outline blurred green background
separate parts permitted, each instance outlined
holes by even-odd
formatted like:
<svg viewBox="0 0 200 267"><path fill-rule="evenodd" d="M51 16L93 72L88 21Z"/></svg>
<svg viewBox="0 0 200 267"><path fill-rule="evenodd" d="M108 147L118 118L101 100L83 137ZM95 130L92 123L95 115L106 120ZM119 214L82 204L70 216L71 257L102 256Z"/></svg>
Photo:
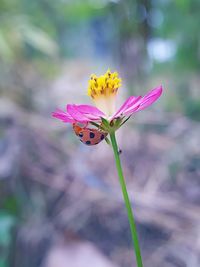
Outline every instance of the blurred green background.
<svg viewBox="0 0 200 267"><path fill-rule="evenodd" d="M119 104L129 95L140 95L161 84L165 88L160 100L148 110L135 115L118 133L124 170L136 217L145 267L200 267L200 261L200 74L200 0L194 0L37 0L0 0L0 267L80 267L91 266L100 267L135 266L127 217L122 199L111 149L104 143L91 147L83 146L73 134L71 127L52 118L51 113L56 107L64 108L67 103L92 103L86 93L87 81L93 72L100 76L109 68L113 71L118 71L123 80L118 99Z"/></svg>

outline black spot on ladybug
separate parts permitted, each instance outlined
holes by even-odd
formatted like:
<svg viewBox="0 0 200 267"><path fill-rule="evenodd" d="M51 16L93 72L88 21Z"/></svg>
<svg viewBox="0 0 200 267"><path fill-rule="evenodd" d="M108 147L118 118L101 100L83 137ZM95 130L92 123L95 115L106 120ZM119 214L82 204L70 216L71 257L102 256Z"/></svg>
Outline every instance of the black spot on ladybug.
<svg viewBox="0 0 200 267"><path fill-rule="evenodd" d="M103 133L101 136L101 140L103 140L105 137Z"/></svg>
<svg viewBox="0 0 200 267"><path fill-rule="evenodd" d="M94 138L95 137L95 133L91 132L90 133L90 138Z"/></svg>
<svg viewBox="0 0 200 267"><path fill-rule="evenodd" d="M88 145L90 145L92 143L89 141L84 142Z"/></svg>
<svg viewBox="0 0 200 267"><path fill-rule="evenodd" d="M79 137L83 137L83 133L79 133Z"/></svg>

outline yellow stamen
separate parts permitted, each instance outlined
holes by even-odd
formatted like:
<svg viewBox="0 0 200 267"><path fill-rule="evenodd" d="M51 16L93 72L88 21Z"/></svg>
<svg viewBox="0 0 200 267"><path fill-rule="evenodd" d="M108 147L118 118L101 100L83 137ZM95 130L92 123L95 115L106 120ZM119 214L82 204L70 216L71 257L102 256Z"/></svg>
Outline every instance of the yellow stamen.
<svg viewBox="0 0 200 267"><path fill-rule="evenodd" d="M91 79L89 81L88 91L88 95L91 96L95 103L98 108L105 112L107 116L110 116L115 110L115 97L119 87L121 86L121 80L118 76L118 73L116 72L111 73L109 69L104 75L97 77L95 74L91 75Z"/></svg>
<svg viewBox="0 0 200 267"><path fill-rule="evenodd" d="M109 96L114 95L117 93L118 89L121 85L121 80L118 76L118 73L116 72L111 73L109 69L105 74L99 77L98 78L95 74L91 75L91 79L89 81L88 91L88 95L92 97L94 99L102 96Z"/></svg>

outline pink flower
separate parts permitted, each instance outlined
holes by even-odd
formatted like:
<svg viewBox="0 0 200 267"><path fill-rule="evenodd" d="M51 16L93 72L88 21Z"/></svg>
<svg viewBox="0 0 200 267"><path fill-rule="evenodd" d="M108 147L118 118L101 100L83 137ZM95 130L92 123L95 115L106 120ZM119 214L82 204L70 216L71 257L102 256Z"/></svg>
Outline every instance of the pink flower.
<svg viewBox="0 0 200 267"><path fill-rule="evenodd" d="M122 105L118 110L115 109L116 97L117 91L121 84L121 80L118 76L117 72L112 73L108 70L105 74L99 77L92 75L90 81L89 79L88 95L91 96L96 106L84 105L68 104L65 111L58 109L52 113L52 116L66 123L73 124L74 131L78 136L81 131L81 137L84 130L87 136L87 130L91 132L91 128L88 128L88 124L97 127L96 132L96 136L98 130L103 131L104 135L115 131L128 119L135 113L146 108L152 104L161 96L162 92L162 86L157 87L149 92L143 96L130 96ZM79 124L86 125L81 128L80 126L75 126Z"/></svg>
<svg viewBox="0 0 200 267"><path fill-rule="evenodd" d="M81 123L100 122L102 118L107 119L109 121L120 118L128 117L137 112L146 108L155 102L159 98L162 93L162 86L157 87L149 92L143 96L130 96L122 105L119 109L110 115L108 110L114 110L113 106L114 106L115 102L116 92L121 81L115 72L115 78L110 80L114 81L112 85L115 91L111 92L112 93L107 92L107 95L102 93L98 94L98 88L93 88L90 86L88 90L90 90L89 94L94 100L97 106L102 107L101 110L94 106L88 105L82 105L68 104L65 111L58 109L54 112L53 112L52 116L64 122L73 124L74 123ZM108 72L103 76L96 79L97 85L99 84L102 89L102 83L104 85L106 79L105 77L108 73L113 76L113 73ZM104 78L104 81L102 82L102 77ZM108 82L105 86L109 86ZM94 95L91 95L93 91ZM92 80L93 80L93 75Z"/></svg>

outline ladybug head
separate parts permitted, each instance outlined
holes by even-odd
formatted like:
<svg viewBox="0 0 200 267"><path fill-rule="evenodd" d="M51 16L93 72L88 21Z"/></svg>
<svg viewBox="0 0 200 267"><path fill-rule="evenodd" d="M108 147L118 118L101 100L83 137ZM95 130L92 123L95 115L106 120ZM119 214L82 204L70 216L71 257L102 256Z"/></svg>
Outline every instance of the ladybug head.
<svg viewBox="0 0 200 267"><path fill-rule="evenodd" d="M73 125L73 129L76 135L78 136L80 132L82 129L78 124L74 123Z"/></svg>

